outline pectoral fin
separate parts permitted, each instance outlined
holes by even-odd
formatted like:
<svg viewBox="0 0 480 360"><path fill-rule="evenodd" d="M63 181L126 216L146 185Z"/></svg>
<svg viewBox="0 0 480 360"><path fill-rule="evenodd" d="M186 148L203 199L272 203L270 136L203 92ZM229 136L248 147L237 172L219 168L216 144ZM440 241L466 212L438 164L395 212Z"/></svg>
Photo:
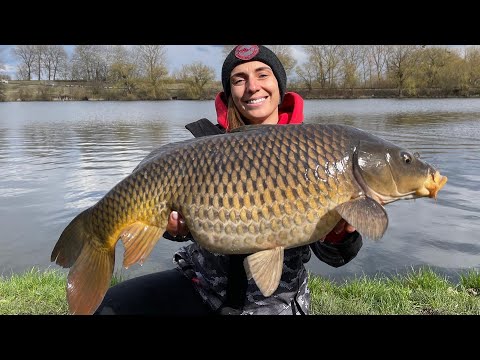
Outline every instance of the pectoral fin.
<svg viewBox="0 0 480 360"><path fill-rule="evenodd" d="M142 265L144 261L148 256L159 239L163 235L164 231L158 227L149 225L142 222L136 222L123 229L120 237L123 242L125 249L123 265L126 268L135 263L138 262Z"/></svg>
<svg viewBox="0 0 480 360"><path fill-rule="evenodd" d="M355 227L358 232L363 235L374 240L380 239L384 234L388 226L388 216L383 206L369 197L361 197L342 204L336 207L335 210L350 224Z"/></svg>
<svg viewBox="0 0 480 360"><path fill-rule="evenodd" d="M270 296L278 287L282 273L284 254L284 247L277 247L273 249L260 251L245 258L244 262L244 266L248 280L249 279L253 278L263 295L266 297Z"/></svg>

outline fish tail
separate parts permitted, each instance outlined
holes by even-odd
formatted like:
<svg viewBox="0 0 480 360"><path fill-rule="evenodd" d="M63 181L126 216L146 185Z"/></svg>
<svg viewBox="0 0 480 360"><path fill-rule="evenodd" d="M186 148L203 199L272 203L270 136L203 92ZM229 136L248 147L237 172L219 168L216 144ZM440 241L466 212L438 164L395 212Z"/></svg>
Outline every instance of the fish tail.
<svg viewBox="0 0 480 360"><path fill-rule="evenodd" d="M89 236L86 224L86 219L88 216L88 210L85 210L74 218L65 228L51 253L51 261L65 268L71 268L79 256Z"/></svg>
<svg viewBox="0 0 480 360"><path fill-rule="evenodd" d="M92 314L100 304L109 286L113 272L115 257L115 248L91 230L89 212L86 210L73 219L71 223L65 228L53 250L51 256L51 261L55 261L58 265L71 268L68 275L67 282L67 299L69 306L69 312L72 314Z"/></svg>

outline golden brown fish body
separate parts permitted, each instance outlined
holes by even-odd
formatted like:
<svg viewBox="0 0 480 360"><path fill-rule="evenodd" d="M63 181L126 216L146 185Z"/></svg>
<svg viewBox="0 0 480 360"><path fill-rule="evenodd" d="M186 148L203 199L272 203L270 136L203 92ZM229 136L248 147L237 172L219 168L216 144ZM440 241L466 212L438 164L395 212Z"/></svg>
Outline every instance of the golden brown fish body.
<svg viewBox="0 0 480 360"><path fill-rule="evenodd" d="M323 238L342 217L365 236L375 239L382 237L388 226L388 218L382 205L400 199L410 199L423 196L434 197L447 180L430 165L420 160L418 155L356 128L339 125L302 124L298 125L271 125L248 126L232 133L201 138L166 145L149 154L131 174L119 183L96 204L79 215L65 228L52 253L52 260L65 267L71 267L68 279L67 294L71 313L92 313L99 305L109 285L114 265L115 245L120 238L125 245L124 266L144 261L166 229L169 213L175 209L182 214L191 233L199 244L213 252L228 254L250 254L244 262L248 276L253 277L264 295L269 296L276 290L281 274L284 249L311 243Z"/></svg>

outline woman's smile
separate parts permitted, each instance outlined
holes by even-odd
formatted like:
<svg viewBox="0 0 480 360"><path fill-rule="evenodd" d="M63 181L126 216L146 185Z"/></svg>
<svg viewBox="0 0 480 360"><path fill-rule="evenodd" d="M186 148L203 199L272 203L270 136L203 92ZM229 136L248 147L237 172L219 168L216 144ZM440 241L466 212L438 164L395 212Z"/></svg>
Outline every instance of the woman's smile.
<svg viewBox="0 0 480 360"><path fill-rule="evenodd" d="M265 101L267 98L267 96L259 98L253 99L252 99L245 101L246 104L251 106L262 105Z"/></svg>

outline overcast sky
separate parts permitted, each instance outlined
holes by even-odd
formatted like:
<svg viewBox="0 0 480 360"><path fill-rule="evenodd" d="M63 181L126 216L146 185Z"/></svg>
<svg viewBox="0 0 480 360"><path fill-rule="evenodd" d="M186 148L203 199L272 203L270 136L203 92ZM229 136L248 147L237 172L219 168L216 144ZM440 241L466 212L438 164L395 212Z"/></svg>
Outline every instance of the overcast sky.
<svg viewBox="0 0 480 360"><path fill-rule="evenodd" d="M221 67L223 62L222 45L166 45L168 66L170 74L179 69L184 65L191 64L196 61L201 61L202 63L215 69L216 75L216 80L220 80ZM0 45L0 63L4 64L6 68L3 72L15 78L17 61L10 50L16 45ZM297 64L301 64L305 61L306 57L301 45L292 45L292 53L297 61ZM466 45L440 45L458 48L464 48ZM73 45L65 45L66 51L72 51Z"/></svg>

